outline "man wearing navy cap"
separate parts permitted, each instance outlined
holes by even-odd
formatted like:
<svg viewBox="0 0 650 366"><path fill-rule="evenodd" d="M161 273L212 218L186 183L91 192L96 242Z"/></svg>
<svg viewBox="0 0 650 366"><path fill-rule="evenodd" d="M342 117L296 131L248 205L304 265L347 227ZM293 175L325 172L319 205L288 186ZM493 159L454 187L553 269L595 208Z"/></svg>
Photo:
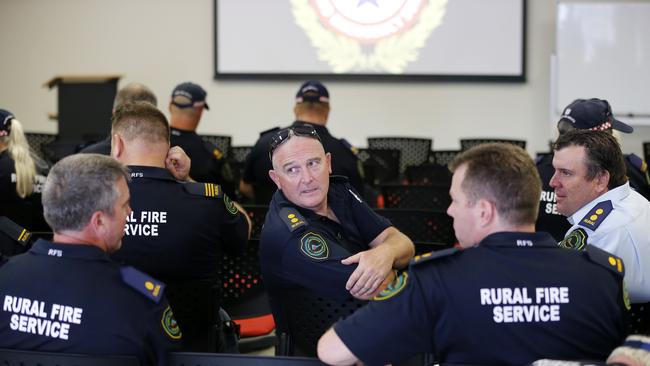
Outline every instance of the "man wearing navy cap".
<svg viewBox="0 0 650 366"><path fill-rule="evenodd" d="M196 132L204 110L210 110L206 100L207 92L199 85L189 82L184 82L174 88L169 105L171 133L170 141L172 146L180 146L191 159L190 176L196 181L200 182L224 184L224 180L221 174L224 153L212 144L203 140ZM232 196L232 189L227 189Z"/></svg>
<svg viewBox="0 0 650 366"><path fill-rule="evenodd" d="M555 172L549 183L554 190L557 202L557 211L566 217L571 225L560 245L564 247L580 250L592 246L598 247L622 258L626 268L625 275L625 283L632 303L650 302L650 231L647 227L650 223L650 202L631 188L625 172L624 157L615 138L610 134L599 131L575 130L562 134L555 143L554 150L553 165Z"/></svg>
<svg viewBox="0 0 650 366"><path fill-rule="evenodd" d="M314 127L320 137L326 152L332 153L332 174L346 176L356 191L363 196L363 169L360 161L356 156L355 149L344 139L338 139L332 136L326 126L330 111L330 103L329 92L321 82L316 80L310 80L302 84L298 90L295 99L294 113L296 120L291 126L306 125ZM263 131L247 159L245 169L239 187L241 193L248 198L253 198L257 204L268 204L276 187L269 177L268 173L272 168L268 155L268 145L272 135L280 128L276 128L269 130Z"/></svg>
<svg viewBox="0 0 650 366"><path fill-rule="evenodd" d="M12 257L0 270L0 348L99 355L119 355L136 356L142 365L166 365L167 352L180 346L181 333L164 295L165 284L131 267L121 267L107 256L120 248L126 220L130 213L128 181L129 173L127 168L112 158L97 154L79 154L64 158L51 169L42 194L45 217L54 232L53 241L38 240L28 253Z"/></svg>
<svg viewBox="0 0 650 366"><path fill-rule="evenodd" d="M450 164L453 174L450 192L453 201L446 212L453 218L453 226L461 247L415 256L408 269L367 305L329 329L318 343L318 355L326 364L349 365L358 360L369 366L399 362L419 353L433 353L436 361L442 364L475 365L524 365L541 358L588 359L604 359L623 339L626 329L622 275L625 270L620 259L597 248L576 252L560 248L549 234L535 231L534 225L541 186L532 160L523 149L509 144L483 144L463 152Z"/></svg>
<svg viewBox="0 0 650 366"><path fill-rule="evenodd" d="M613 130L629 133L633 133L633 128L615 118L608 102L609 101L594 98L590 99L578 99L574 101L565 108L557 124L558 131L560 135L572 130L593 130L604 131L611 134ZM542 193L540 201L540 211L537 224L537 230L548 231L560 242L571 225L566 221L564 216L557 211L557 207L554 190L549 184L550 180L554 173L552 163L553 155L549 154L537 160L537 168L542 180ZM631 187L646 198L650 200L650 181L648 177L648 170L646 162L634 154L625 155L626 172Z"/></svg>

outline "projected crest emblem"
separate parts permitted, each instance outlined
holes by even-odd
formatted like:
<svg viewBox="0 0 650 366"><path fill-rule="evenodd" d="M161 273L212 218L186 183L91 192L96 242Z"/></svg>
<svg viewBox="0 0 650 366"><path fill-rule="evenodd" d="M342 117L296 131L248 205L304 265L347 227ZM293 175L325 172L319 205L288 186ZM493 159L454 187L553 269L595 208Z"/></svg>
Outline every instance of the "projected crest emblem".
<svg viewBox="0 0 650 366"><path fill-rule="evenodd" d="M334 73L353 72L387 72L397 74L402 73L409 62L417 60L420 51L435 28L441 24L445 11L447 0L291 0L293 15L296 22L306 33L311 43L318 51L318 58L328 63Z"/></svg>

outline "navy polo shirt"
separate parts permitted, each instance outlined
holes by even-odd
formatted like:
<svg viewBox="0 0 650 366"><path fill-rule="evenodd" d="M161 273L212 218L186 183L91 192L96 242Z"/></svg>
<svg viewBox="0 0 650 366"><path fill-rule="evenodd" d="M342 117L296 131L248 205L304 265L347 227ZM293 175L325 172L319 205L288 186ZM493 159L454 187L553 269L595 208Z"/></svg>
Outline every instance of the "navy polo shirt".
<svg viewBox="0 0 650 366"><path fill-rule="evenodd" d="M39 239L29 252L11 258L0 270L0 348L4 348L100 355L132 355L137 357L141 364L166 365L166 352L178 347L181 335L172 313L164 297L164 284L130 267L121 267L110 260L104 252L95 246L54 243Z"/></svg>
<svg viewBox="0 0 650 366"><path fill-rule="evenodd" d="M331 299L343 300L351 296L344 286L357 265L341 265L341 260L359 252L370 249L368 244L387 228L391 226L389 221L376 213L364 202L344 177L331 176L328 194L328 205L341 223L335 222L310 210L299 207L291 203L280 190L276 192L270 205L260 239L260 259L265 283L272 298L276 289L304 288Z"/></svg>
<svg viewBox="0 0 650 366"><path fill-rule="evenodd" d="M180 146L191 159L190 175L195 181L202 182L206 182L224 184L221 174L221 170L223 163L223 152L212 144L205 141L193 131L188 131L175 128L170 128L170 142L171 146Z"/></svg>
<svg viewBox="0 0 650 366"><path fill-rule="evenodd" d="M124 264L131 265L155 277L168 282L173 281L216 277L223 252L233 255L241 254L245 249L248 241L248 224L245 217L236 208L228 196L223 193L220 186L212 183L184 183L176 181L168 171L162 168L139 166L129 166L132 175L129 185L132 214L127 218L122 248L112 255L113 259Z"/></svg>
<svg viewBox="0 0 650 366"><path fill-rule="evenodd" d="M559 248L551 236L545 233L503 233L489 235L476 247L459 251L454 249L416 257L408 269L387 290L381 293L368 305L334 326L335 331L352 353L367 365L380 365L405 359L411 355L424 352L434 353L438 362L461 364L523 365L542 358L571 360L586 359L604 359L625 338L625 309L622 286L623 270L616 257L595 247L581 253Z"/></svg>

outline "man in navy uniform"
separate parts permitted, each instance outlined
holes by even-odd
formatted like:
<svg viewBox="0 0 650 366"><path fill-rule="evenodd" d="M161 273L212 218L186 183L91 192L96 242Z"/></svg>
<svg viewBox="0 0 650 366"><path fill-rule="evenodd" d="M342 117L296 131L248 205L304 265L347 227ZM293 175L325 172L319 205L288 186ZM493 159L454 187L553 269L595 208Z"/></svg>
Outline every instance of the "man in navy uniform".
<svg viewBox="0 0 650 366"><path fill-rule="evenodd" d="M110 157L93 154L82 154L64 158L53 167L49 174L42 195L45 218L54 231L53 241L38 240L29 252L12 258L0 269L0 348L101 355L129 355L137 357L141 364L166 365L166 353L177 346L182 335L163 295L166 285L131 267L121 267L110 259L107 255L119 249L127 217L130 213L128 185L129 173L124 166Z"/></svg>
<svg viewBox="0 0 650 366"><path fill-rule="evenodd" d="M541 358L580 359L603 359L625 338L625 309L622 283L623 263L619 258L593 247L584 252L562 249L547 233L536 233L534 227L541 187L534 163L523 149L509 144L485 144L473 148L459 155L450 165L454 173L450 192L452 202L447 212L454 220L454 229L462 249L450 249L415 257L407 271L401 274L367 306L334 325L319 341L318 354L324 362L336 365L347 365L359 360L368 365L380 365L401 360L420 352L434 353L437 362L455 364L524 365Z"/></svg>
<svg viewBox="0 0 650 366"><path fill-rule="evenodd" d="M216 278L220 257L224 251L233 255L243 252L249 239L250 225L247 214L221 190L221 186L211 183L180 182L165 168L170 166L166 160L169 148L169 125L163 113L150 104L142 102L124 103L115 111L112 127L113 143L112 156L129 167L131 174L130 190L132 212L126 220L124 244L120 250L113 254L113 259L130 265L168 282L173 281Z"/></svg>
<svg viewBox="0 0 650 366"><path fill-rule="evenodd" d="M561 135L555 143L553 165L555 172L550 181L550 185L555 191L558 212L566 216L571 225L560 245L581 251L586 245L601 248L622 258L626 266L625 284L632 303L642 303L650 301L650 231L648 227L650 220L650 203L640 194L632 189L626 174L625 159L615 138L610 134L599 131L575 130Z"/></svg>
<svg viewBox="0 0 650 366"><path fill-rule="evenodd" d="M604 131L610 134L615 130L625 133L633 133L633 128L614 117L608 101L594 98L589 99L578 99L574 101L565 108L557 124L557 128L560 135L573 130L593 130ZM542 192L540 200L540 210L536 226L537 230L550 232L558 241L563 239L564 235L571 226L557 209L555 193L549 182L555 171L552 164L553 154L548 154L537 160L537 167L542 183ZM643 159L634 154L625 155L626 173L629 179L630 187L637 191L647 199L650 199L650 181L647 164Z"/></svg>
<svg viewBox="0 0 650 366"><path fill-rule="evenodd" d="M282 305L282 301L291 301L291 293L305 293L323 297L335 303L342 303L350 298L367 299L373 296L385 280L391 276L393 268L404 268L415 251L412 241L366 205L344 177L330 177L332 154L326 153L315 129L309 125L298 125L273 133L269 153L274 168L268 173L278 188L272 199L260 239L260 258L264 280L267 287L278 332L291 332L286 325L288 321ZM315 339L313 343L302 345L301 352L315 355ZM292 339L297 345L302 339ZM315 310L308 308L304 312Z"/></svg>
<svg viewBox="0 0 650 366"><path fill-rule="evenodd" d="M360 161L356 156L354 149L345 139L339 139L332 136L326 126L330 111L330 103L329 92L321 82L315 80L311 80L302 84L296 95L294 113L296 120L291 126L307 125L314 128L319 135L326 152L332 155L332 166L333 174L347 177L354 188L362 197L364 192L363 169ZM257 204L267 204L276 188L268 173L272 168L271 163L268 158L268 145L277 128L263 132L247 158L245 169L239 187L240 192L246 197L253 198Z"/></svg>

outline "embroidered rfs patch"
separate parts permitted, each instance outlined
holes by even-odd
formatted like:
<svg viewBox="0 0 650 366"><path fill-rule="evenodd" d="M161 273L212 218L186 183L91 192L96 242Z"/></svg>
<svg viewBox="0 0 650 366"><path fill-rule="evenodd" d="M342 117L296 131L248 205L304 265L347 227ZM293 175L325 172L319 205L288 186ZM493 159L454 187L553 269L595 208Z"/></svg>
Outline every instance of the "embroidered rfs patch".
<svg viewBox="0 0 650 366"><path fill-rule="evenodd" d="M301 252L310 258L317 260L326 260L329 256L329 248L327 243L325 239L320 235L312 232L309 232L301 238L301 244L300 248Z"/></svg>
<svg viewBox="0 0 650 366"><path fill-rule="evenodd" d="M394 278L394 280L383 290L373 298L373 300L380 301L388 299L394 296L403 290L407 283L408 277L408 272L402 272Z"/></svg>
<svg viewBox="0 0 650 366"><path fill-rule="evenodd" d="M173 315L172 309L168 305L163 313L161 321L162 326L166 334L171 338L176 340L181 338L182 334L180 329Z"/></svg>
<svg viewBox="0 0 650 366"><path fill-rule="evenodd" d="M225 194L223 196L224 204L226 208L231 214L235 215L238 213L238 209L237 208L234 204L232 200Z"/></svg>
<svg viewBox="0 0 650 366"><path fill-rule="evenodd" d="M583 250L587 243L588 236L585 230L581 228L577 228L565 237L559 244L559 246L568 249Z"/></svg>

